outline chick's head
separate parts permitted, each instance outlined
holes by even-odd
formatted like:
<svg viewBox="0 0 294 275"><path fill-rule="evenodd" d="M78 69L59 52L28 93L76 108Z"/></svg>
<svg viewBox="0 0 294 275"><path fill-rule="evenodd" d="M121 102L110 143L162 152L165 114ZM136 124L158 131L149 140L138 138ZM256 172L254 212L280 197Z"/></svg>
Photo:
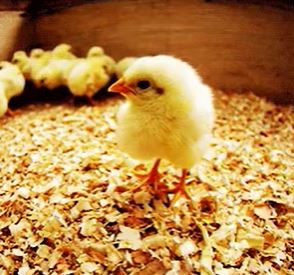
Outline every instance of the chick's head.
<svg viewBox="0 0 294 275"><path fill-rule="evenodd" d="M40 70L36 75L35 80L34 78L34 83L38 88L41 87L45 87L49 89L54 89L60 86L62 81L61 80L61 74L59 70L53 66L49 66L50 64Z"/></svg>
<svg viewBox="0 0 294 275"><path fill-rule="evenodd" d="M197 76L193 68L187 63L171 56L161 55L156 56L148 56L139 58L125 71L120 79L109 88L109 91L121 93L123 95L132 102L144 103L143 102L150 103L157 100L162 99L171 101L179 99L179 97L183 96L186 90L192 90L187 88L195 83L195 78L197 81Z"/></svg>
<svg viewBox="0 0 294 275"><path fill-rule="evenodd" d="M45 52L44 50L39 48L34 48L36 49L32 49L30 53L30 57L37 58L41 57Z"/></svg>
<svg viewBox="0 0 294 275"><path fill-rule="evenodd" d="M33 64L31 65L34 66L36 64L41 64L45 65L49 60L51 57L51 53L50 51L46 51L42 49L36 48L34 49L32 49L30 53L30 58Z"/></svg>
<svg viewBox="0 0 294 275"><path fill-rule="evenodd" d="M52 50L52 56L53 58L62 59L74 59L77 57L71 52L72 48L69 44L63 43L58 45Z"/></svg>
<svg viewBox="0 0 294 275"><path fill-rule="evenodd" d="M104 55L104 51L102 47L96 46L94 46L90 48L87 53L87 58L91 57L95 57L99 56L99 57Z"/></svg>
<svg viewBox="0 0 294 275"><path fill-rule="evenodd" d="M24 51L16 51L14 54L12 59L12 63L19 67L19 68L24 75L26 79L30 77L31 69L31 64L30 59Z"/></svg>

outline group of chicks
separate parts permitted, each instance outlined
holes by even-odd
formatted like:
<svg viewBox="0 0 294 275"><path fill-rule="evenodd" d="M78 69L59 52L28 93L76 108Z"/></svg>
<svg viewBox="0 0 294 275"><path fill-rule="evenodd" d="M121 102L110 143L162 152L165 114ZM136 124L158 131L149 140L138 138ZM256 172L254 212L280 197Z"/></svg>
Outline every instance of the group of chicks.
<svg viewBox="0 0 294 275"><path fill-rule="evenodd" d="M38 48L32 49L29 55L23 51L16 51L13 55L12 62L4 61L0 62L0 117L9 111L8 104L9 100L14 96L20 95L24 89L26 81L30 81L38 88L44 87L51 90L63 86L67 87L74 96L87 97L91 103L94 94L106 86L114 75L121 76L122 70L126 69L129 62L132 58L116 63L113 58L105 54L103 48L96 46L91 47L84 58L78 57L73 53L70 45L63 43L56 46L53 50L49 51Z"/></svg>

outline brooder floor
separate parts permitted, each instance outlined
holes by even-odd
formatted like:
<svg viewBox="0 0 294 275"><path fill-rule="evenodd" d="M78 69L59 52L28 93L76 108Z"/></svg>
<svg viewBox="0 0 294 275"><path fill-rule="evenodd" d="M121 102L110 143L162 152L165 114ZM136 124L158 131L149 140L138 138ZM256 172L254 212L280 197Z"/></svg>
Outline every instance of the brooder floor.
<svg viewBox="0 0 294 275"><path fill-rule="evenodd" d="M206 157L189 175L188 184L193 202L181 199L173 206L155 199L147 189L135 192L129 191L141 182L134 173L146 172L150 164L142 164L129 158L117 149L114 141L115 115L122 100L111 99L101 102L96 106L84 106L41 104L22 108L16 116L0 118L0 137L0 274L17 274L21 275L40 274L157 274L218 274L222 275L245 274L294 274L294 138L293 134L294 120L294 110L290 107L277 106L251 94L233 95L215 92L215 104L217 113L212 150ZM161 168L164 182L171 186L179 172L165 161Z"/></svg>

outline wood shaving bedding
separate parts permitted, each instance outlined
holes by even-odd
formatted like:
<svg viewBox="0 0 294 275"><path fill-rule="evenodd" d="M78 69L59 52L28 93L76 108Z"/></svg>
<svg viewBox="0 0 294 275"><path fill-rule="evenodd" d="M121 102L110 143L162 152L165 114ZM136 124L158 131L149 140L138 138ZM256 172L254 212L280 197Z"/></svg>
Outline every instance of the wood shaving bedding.
<svg viewBox="0 0 294 275"><path fill-rule="evenodd" d="M277 106L251 94L227 94L215 92L215 102L217 115L212 150L198 166L192 170L188 178L188 184L193 202L181 199L172 207L153 198L148 190L141 190L135 193L128 191L141 182L134 173L147 171L150 166L131 159L116 148L115 139L115 115L122 100L109 99L94 106L81 106L45 104L33 105L22 108L17 116L1 118L0 137L0 172L1 178L0 203L0 274L17 274L21 275L40 274L136 274L140 275L213 274L225 275L242 274L294 274L293 256L294 250L294 139L293 135L294 119L293 107ZM165 161L162 167L164 182L169 185L176 181L177 170Z"/></svg>

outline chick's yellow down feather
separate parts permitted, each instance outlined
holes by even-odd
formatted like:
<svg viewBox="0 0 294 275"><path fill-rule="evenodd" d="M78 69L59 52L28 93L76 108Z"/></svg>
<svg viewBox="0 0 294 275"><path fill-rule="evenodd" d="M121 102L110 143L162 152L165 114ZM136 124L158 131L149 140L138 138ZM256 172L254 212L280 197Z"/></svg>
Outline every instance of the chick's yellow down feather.
<svg viewBox="0 0 294 275"><path fill-rule="evenodd" d="M6 96L5 90L6 90L5 86L0 80L0 117L4 115L7 112L8 108L8 100Z"/></svg>
<svg viewBox="0 0 294 275"><path fill-rule="evenodd" d="M182 168L182 177L174 191L188 194L184 190L184 180L187 170L199 162L209 146L214 120L214 110L211 89L203 83L196 71L187 63L174 57L165 55L138 58L124 73L122 77L108 89L113 92L119 92L128 99L118 112L118 122L117 137L118 147L134 158L143 160L154 159L167 159L176 166ZM157 169L159 162L157 161L148 178L147 182L156 180Z"/></svg>

